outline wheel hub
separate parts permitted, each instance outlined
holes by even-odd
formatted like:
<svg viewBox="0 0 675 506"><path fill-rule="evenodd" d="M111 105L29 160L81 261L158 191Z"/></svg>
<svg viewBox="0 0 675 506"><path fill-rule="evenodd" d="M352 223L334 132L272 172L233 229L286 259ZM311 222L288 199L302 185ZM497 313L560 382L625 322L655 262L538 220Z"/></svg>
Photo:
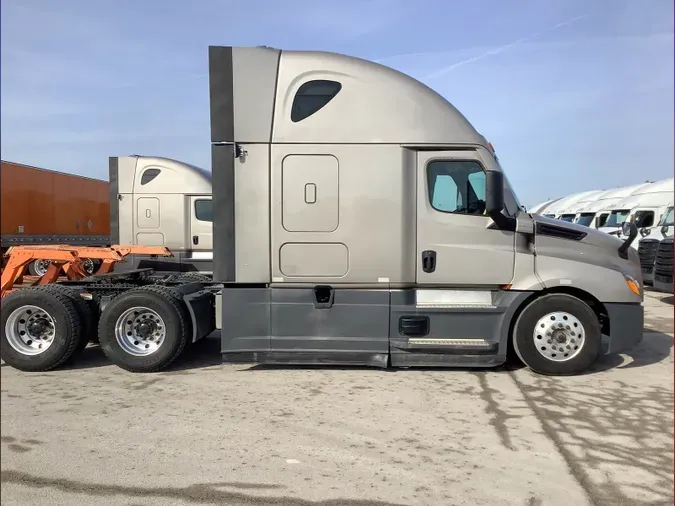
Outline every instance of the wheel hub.
<svg viewBox="0 0 675 506"><path fill-rule="evenodd" d="M166 334L166 328L163 320L158 313L151 309L144 307L135 307L124 312L118 319L115 326L115 338L120 347L127 353L134 356L147 356L157 351L163 342Z"/></svg>
<svg viewBox="0 0 675 506"><path fill-rule="evenodd" d="M37 355L42 353L48 349L54 341L55 335L55 324L53 319L46 311L39 307L35 306L22 306L13 311L8 318L5 327L5 331L8 343L15 350L24 355Z"/></svg>
<svg viewBox="0 0 675 506"><path fill-rule="evenodd" d="M533 338L536 349L543 356L549 360L559 362L570 360L579 354L585 342L585 330L578 318L571 314L566 312L554 312L546 315L539 319L535 327L533 334Z"/></svg>

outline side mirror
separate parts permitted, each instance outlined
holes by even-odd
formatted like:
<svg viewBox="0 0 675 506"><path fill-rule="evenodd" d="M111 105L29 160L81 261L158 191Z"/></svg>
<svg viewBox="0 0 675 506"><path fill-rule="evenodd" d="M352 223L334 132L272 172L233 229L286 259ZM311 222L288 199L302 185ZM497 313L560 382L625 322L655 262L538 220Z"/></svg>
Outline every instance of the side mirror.
<svg viewBox="0 0 675 506"><path fill-rule="evenodd" d="M651 234L651 230L645 227L644 227L640 229L640 234L643 238Z"/></svg>
<svg viewBox="0 0 675 506"><path fill-rule="evenodd" d="M622 233L628 237L621 245L618 249L619 255L622 258L627 259L628 257L627 253L628 249L638 234L638 230L634 223L625 221L621 228Z"/></svg>
<svg viewBox="0 0 675 506"><path fill-rule="evenodd" d="M665 226L662 226L660 231L664 238L666 237L669 229L669 226L667 225L663 225Z"/></svg>
<svg viewBox="0 0 675 506"><path fill-rule="evenodd" d="M494 219L494 215L501 214L504 207L504 182L503 173L496 171L486 171L486 211L488 215Z"/></svg>
<svg viewBox="0 0 675 506"><path fill-rule="evenodd" d="M634 238L637 236L638 230L635 224L631 222L625 221L622 225L621 231L623 235Z"/></svg>
<svg viewBox="0 0 675 506"><path fill-rule="evenodd" d="M516 231L516 219L512 217L507 216L502 213L504 209L504 178L503 173L496 171L486 171L486 212L500 230L509 231Z"/></svg>

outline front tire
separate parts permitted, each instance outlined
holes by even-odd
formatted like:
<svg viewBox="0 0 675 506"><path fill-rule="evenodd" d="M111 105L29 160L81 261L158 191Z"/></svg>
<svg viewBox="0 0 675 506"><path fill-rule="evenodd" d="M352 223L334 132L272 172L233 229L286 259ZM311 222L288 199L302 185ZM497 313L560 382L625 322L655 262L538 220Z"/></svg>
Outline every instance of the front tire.
<svg viewBox="0 0 675 506"><path fill-rule="evenodd" d="M168 287L149 286L131 290L119 296L109 303L100 318L98 331L100 345L107 357L116 365L130 372L154 372L168 367L185 349L191 330L187 309L176 293Z"/></svg>
<svg viewBox="0 0 675 506"><path fill-rule="evenodd" d="M26 372L46 371L57 367L65 362L74 354L81 339L81 321L76 307L68 296L43 287L31 287L12 292L3 299L2 303L0 331L0 350L4 361L12 367Z"/></svg>
<svg viewBox="0 0 675 506"><path fill-rule="evenodd" d="M596 315L586 303L575 297L565 294L549 294L536 299L527 306L519 315L514 326L512 339L515 352L523 363L536 373L547 375L572 375L587 371L600 355L602 340L601 325Z"/></svg>

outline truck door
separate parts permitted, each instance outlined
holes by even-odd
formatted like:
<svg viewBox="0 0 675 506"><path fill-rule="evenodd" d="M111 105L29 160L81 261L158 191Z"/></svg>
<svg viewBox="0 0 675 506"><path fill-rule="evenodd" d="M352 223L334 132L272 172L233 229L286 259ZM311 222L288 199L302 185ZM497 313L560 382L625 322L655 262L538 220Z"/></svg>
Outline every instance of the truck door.
<svg viewBox="0 0 675 506"><path fill-rule="evenodd" d="M515 232L498 230L485 212L485 170L496 167L496 161L487 151L483 154L474 150L461 151L421 151L417 153L417 260L416 279L418 284L433 284L471 286L501 285L510 283L514 274L515 252Z"/></svg>
<svg viewBox="0 0 675 506"><path fill-rule="evenodd" d="M212 206L212 200L210 196L190 196L190 246L193 251L211 251L213 247Z"/></svg>

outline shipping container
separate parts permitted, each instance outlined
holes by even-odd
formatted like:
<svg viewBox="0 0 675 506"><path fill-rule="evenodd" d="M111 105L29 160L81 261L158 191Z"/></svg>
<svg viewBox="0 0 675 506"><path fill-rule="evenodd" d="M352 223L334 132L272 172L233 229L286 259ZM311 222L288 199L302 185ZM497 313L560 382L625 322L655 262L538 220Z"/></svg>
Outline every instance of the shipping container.
<svg viewBox="0 0 675 506"><path fill-rule="evenodd" d="M54 171L6 161L1 161L0 183L1 193L0 224L2 253L12 246L50 244L107 245L110 240L110 222L109 183L105 181Z"/></svg>

